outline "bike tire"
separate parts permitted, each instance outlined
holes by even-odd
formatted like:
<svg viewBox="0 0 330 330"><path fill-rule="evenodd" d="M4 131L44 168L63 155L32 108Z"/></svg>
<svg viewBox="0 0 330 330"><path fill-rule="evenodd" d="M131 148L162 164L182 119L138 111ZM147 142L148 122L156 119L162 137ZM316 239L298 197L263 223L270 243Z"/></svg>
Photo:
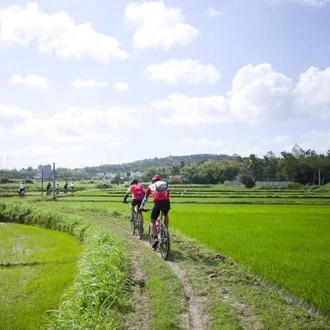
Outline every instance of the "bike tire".
<svg viewBox="0 0 330 330"><path fill-rule="evenodd" d="M152 248L153 240L153 238L151 230L151 224L149 224L148 231L148 240L150 248Z"/></svg>
<svg viewBox="0 0 330 330"><path fill-rule="evenodd" d="M133 221L129 220L130 227L130 231L132 235L135 235L136 229L136 225L135 212L133 216Z"/></svg>
<svg viewBox="0 0 330 330"><path fill-rule="evenodd" d="M140 239L142 238L143 230L143 225L142 218L140 213L137 214L136 230L136 234L139 240Z"/></svg>
<svg viewBox="0 0 330 330"><path fill-rule="evenodd" d="M168 229L164 226L162 226L161 231L161 241L159 244L160 251L162 259L167 260L168 257L170 252L170 237Z"/></svg>

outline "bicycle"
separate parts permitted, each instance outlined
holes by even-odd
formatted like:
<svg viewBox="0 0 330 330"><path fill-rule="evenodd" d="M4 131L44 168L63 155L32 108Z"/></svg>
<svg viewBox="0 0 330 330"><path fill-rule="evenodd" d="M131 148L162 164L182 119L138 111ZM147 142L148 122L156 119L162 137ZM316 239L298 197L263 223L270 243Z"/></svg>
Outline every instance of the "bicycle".
<svg viewBox="0 0 330 330"><path fill-rule="evenodd" d="M163 210L161 210L161 214L159 218L156 221L157 232L157 236L159 241L159 246L160 252L162 259L167 260L168 257L170 252L170 235L168 229L164 224L163 219ZM152 248L153 242L153 237L151 231L151 224L149 224L148 238L150 247ZM158 248L154 249L155 250Z"/></svg>
<svg viewBox="0 0 330 330"><path fill-rule="evenodd" d="M140 238L141 240L142 236L144 230L143 226L143 222L141 214L138 209L140 207L137 205L134 206L133 218L134 219L130 220L130 231L132 235L135 235L135 233L139 240ZM146 209L141 210L144 212L145 212L149 211ZM127 204L130 202L123 202Z"/></svg>
<svg viewBox="0 0 330 330"><path fill-rule="evenodd" d="M24 190L20 190L19 189L18 194L20 198L24 198L25 196L25 190L23 189Z"/></svg>

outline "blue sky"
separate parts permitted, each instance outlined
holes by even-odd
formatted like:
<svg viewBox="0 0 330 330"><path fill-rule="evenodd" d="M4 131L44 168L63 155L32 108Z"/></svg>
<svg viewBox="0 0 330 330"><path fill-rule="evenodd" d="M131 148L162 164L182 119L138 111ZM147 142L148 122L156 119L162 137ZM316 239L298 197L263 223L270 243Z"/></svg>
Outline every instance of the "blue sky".
<svg viewBox="0 0 330 330"><path fill-rule="evenodd" d="M326 154L330 146L330 0L181 0L147 1L67 0L29 2L0 0L0 140L1 168L19 168L55 163L57 167L72 168L105 164L117 164L148 158L205 153L247 156L253 154L262 157L272 150L279 157L282 151L290 151L296 143L303 148Z"/></svg>

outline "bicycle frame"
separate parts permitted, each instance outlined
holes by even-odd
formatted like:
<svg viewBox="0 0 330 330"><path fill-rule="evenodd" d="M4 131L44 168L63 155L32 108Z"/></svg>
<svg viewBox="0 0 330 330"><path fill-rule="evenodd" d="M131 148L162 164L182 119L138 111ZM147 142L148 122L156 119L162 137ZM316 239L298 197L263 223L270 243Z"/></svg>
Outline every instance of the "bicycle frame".
<svg viewBox="0 0 330 330"><path fill-rule="evenodd" d="M138 239L141 239L144 230L143 225L143 220L141 214L141 212L144 211L145 212L149 210L144 209L140 212L138 209L140 207L137 205L135 205L133 209L133 217L132 222L130 219L130 231L132 235L137 235ZM124 202L127 203L128 205L128 202Z"/></svg>
<svg viewBox="0 0 330 330"><path fill-rule="evenodd" d="M161 212L160 217L156 220L155 224L157 229L157 237L159 241L159 248L160 250L161 256L165 261L168 258L170 250L170 236L169 232L164 223L163 220L164 216L163 211L162 209ZM151 247L152 245L152 239L151 228L149 224L149 243Z"/></svg>

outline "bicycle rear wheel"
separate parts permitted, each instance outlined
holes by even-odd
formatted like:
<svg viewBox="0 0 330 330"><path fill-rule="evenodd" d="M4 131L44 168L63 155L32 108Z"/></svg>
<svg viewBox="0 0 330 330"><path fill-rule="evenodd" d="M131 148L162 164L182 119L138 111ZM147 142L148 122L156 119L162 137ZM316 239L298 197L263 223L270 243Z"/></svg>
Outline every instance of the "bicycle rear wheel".
<svg viewBox="0 0 330 330"><path fill-rule="evenodd" d="M160 251L162 259L167 260L168 257L170 252L170 237L168 229L164 226L162 226L161 229L161 234Z"/></svg>
<svg viewBox="0 0 330 330"><path fill-rule="evenodd" d="M130 231L132 235L135 235L136 229L136 214L134 211L133 217L132 221L130 218L129 222L130 226Z"/></svg>
<svg viewBox="0 0 330 330"><path fill-rule="evenodd" d="M141 239L143 232L143 223L142 218L140 213L138 213L137 216L136 228L136 232L138 239Z"/></svg>
<svg viewBox="0 0 330 330"><path fill-rule="evenodd" d="M151 230L151 224L149 224L148 231L148 238L150 249L152 246L153 242L153 238Z"/></svg>

